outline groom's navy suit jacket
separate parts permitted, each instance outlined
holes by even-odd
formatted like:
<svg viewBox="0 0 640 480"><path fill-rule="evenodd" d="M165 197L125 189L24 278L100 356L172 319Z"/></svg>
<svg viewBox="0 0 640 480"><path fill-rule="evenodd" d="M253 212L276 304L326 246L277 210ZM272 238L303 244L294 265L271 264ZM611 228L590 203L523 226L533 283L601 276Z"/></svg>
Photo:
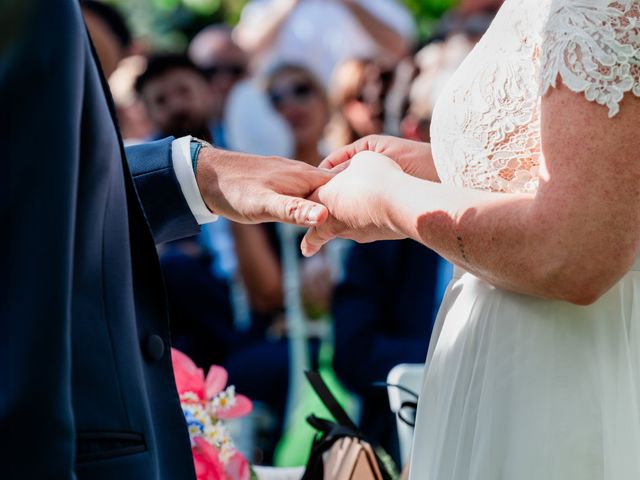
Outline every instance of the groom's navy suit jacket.
<svg viewBox="0 0 640 480"><path fill-rule="evenodd" d="M115 122L110 97L97 65L76 0L1 0L0 5L0 313L0 477L4 479L162 479L181 480L195 477L189 443L172 372L168 318L164 289L154 243L196 233L198 227L184 199L171 166L170 139L127 150L128 164Z"/></svg>

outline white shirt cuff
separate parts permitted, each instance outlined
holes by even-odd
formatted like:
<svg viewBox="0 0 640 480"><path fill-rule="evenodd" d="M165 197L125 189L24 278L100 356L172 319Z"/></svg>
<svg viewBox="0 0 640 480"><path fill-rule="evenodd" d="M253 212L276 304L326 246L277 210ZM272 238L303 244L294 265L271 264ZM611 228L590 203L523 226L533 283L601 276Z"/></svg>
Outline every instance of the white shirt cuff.
<svg viewBox="0 0 640 480"><path fill-rule="evenodd" d="M208 223L215 221L218 217L209 210L202 197L196 181L195 174L193 170L190 150L191 136L184 136L173 141L171 146L172 150L172 161L175 174L187 203L198 224L202 225Z"/></svg>

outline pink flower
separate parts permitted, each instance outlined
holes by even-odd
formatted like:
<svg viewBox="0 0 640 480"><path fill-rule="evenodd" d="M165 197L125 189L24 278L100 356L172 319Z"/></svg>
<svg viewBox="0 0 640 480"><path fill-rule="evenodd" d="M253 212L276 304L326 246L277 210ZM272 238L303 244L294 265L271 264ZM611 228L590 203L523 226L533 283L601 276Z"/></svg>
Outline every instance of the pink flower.
<svg viewBox="0 0 640 480"><path fill-rule="evenodd" d="M225 471L224 466L220 460L216 449L202 438L196 438L195 441L196 445L192 449L193 457L197 480L226 480L227 478Z"/></svg>
<svg viewBox="0 0 640 480"><path fill-rule="evenodd" d="M226 472L231 479L238 480L250 480L250 471L249 464L245 457L237 451L229 461L226 468Z"/></svg>
<svg viewBox="0 0 640 480"><path fill-rule="evenodd" d="M248 462L233 446L232 442L225 444L231 456L225 463L221 460L219 451L205 439L204 433L216 435L210 430L216 420L235 418L247 415L252 409L252 402L243 395L236 394L233 387L227 388L228 375L225 369L219 366L211 366L205 379L203 370L197 367L189 357L176 349L171 349L172 359L177 388L185 414L190 423L190 431L194 464L198 480L250 480L250 470ZM203 411L207 417L215 418L202 418ZM193 409L200 414L191 413ZM191 431L194 424L198 427Z"/></svg>
<svg viewBox="0 0 640 480"><path fill-rule="evenodd" d="M178 391L181 396L187 392L191 392L195 394L201 402L211 401L218 395L225 390L228 379L227 371L222 367L214 365L210 367L208 374L205 379L203 370L197 367L193 361L186 355L178 350L172 348L171 352L175 378ZM216 409L216 416L222 419L236 418L245 416L251 412L252 408L252 403L246 396L237 394L234 396L235 400L232 405Z"/></svg>
<svg viewBox="0 0 640 480"><path fill-rule="evenodd" d="M205 382L203 370L197 367L193 361L186 355L178 350L171 348L172 360L177 389L180 396L188 392L194 393L200 401L205 401Z"/></svg>
<svg viewBox="0 0 640 480"><path fill-rule="evenodd" d="M224 390L227 384L228 378L228 373L224 368L216 365L211 365L204 384L205 388L206 398L211 399Z"/></svg>
<svg viewBox="0 0 640 480"><path fill-rule="evenodd" d="M252 410L252 402L246 396L239 394L235 394L235 401L234 405L226 408L216 410L216 416L221 419L226 419L237 418L245 416L249 414Z"/></svg>

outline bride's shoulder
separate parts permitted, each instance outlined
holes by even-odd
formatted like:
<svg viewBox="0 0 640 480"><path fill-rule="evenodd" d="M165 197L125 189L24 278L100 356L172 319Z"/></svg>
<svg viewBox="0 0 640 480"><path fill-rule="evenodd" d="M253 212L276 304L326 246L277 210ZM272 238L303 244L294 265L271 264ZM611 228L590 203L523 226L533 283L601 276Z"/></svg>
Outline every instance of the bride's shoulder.
<svg viewBox="0 0 640 480"><path fill-rule="evenodd" d="M558 78L573 91L584 94L587 99L609 107L609 116L613 116L619 111L619 103L628 91L640 97L640 0L551 0L548 16L545 20L542 33L541 78L542 94L556 85Z"/></svg>

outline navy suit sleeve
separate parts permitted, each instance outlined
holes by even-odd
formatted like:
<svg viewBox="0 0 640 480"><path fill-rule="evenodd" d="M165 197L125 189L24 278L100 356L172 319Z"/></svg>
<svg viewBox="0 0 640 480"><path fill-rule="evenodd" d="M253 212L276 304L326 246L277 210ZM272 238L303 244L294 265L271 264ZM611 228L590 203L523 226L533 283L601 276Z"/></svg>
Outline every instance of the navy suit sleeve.
<svg viewBox="0 0 640 480"><path fill-rule="evenodd" d="M161 243L196 234L199 232L199 227L183 195L172 165L171 145L173 138L169 137L164 139L144 144L127 147L126 152L129 167L135 183L136 189L146 217L152 231L156 243Z"/></svg>

